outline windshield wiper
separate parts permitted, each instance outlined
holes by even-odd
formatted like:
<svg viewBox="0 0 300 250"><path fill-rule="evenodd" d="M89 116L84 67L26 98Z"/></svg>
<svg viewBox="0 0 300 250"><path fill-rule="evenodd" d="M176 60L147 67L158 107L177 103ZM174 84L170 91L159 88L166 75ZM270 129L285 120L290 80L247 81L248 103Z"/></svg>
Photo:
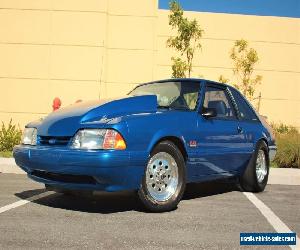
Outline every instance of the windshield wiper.
<svg viewBox="0 0 300 250"><path fill-rule="evenodd" d="M175 110L190 110L190 109L186 107L182 107L168 106L164 106L158 105L157 108L160 109Z"/></svg>
<svg viewBox="0 0 300 250"><path fill-rule="evenodd" d="M190 109L187 107L170 107L171 109L178 110L185 110L189 111Z"/></svg>
<svg viewBox="0 0 300 250"><path fill-rule="evenodd" d="M166 109L170 110L172 108L170 106L166 106L158 105L157 108L160 109Z"/></svg>

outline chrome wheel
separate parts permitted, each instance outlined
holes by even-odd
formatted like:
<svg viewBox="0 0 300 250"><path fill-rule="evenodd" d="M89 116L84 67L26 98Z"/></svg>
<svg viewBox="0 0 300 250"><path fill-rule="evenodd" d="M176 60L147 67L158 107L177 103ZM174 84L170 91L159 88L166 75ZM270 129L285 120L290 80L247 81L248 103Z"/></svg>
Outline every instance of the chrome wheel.
<svg viewBox="0 0 300 250"><path fill-rule="evenodd" d="M146 175L146 183L147 189L151 197L157 201L164 201L168 200L171 196L175 194L178 184L178 167L176 162L174 158L169 154L165 152L160 152L151 157L147 166Z"/></svg>
<svg viewBox="0 0 300 250"><path fill-rule="evenodd" d="M267 164L265 155L264 151L260 149L258 152L257 156L256 165L256 172L257 180L259 183L263 182L264 179L267 174Z"/></svg>

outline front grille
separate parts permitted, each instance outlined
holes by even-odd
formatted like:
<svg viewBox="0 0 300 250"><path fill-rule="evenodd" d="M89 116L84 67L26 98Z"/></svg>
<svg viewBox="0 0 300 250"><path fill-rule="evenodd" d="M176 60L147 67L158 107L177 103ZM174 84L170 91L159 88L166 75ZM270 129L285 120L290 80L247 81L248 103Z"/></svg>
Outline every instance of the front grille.
<svg viewBox="0 0 300 250"><path fill-rule="evenodd" d="M59 146L63 146L68 144L71 138L70 136L55 136L57 137L51 136L39 136L39 144L42 145L48 145L53 146L51 145Z"/></svg>
<svg viewBox="0 0 300 250"><path fill-rule="evenodd" d="M46 171L34 170L31 174L31 175L45 179L54 181L67 183L80 184L91 184L95 185L97 183L95 179L93 177L84 175L76 175L62 174L47 172Z"/></svg>

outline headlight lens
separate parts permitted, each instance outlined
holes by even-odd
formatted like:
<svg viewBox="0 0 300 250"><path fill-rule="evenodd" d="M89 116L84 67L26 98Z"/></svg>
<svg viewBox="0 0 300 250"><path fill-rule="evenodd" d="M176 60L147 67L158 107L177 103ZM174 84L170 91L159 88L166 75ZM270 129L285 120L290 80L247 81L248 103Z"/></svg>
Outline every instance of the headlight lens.
<svg viewBox="0 0 300 250"><path fill-rule="evenodd" d="M126 144L121 134L114 130L110 129L84 129L79 131L78 131L74 137L71 146L72 148L81 149L111 149L122 150L126 149Z"/></svg>
<svg viewBox="0 0 300 250"><path fill-rule="evenodd" d="M37 129L35 128L25 128L23 132L21 142L22 140L22 144L29 145L36 145L37 143Z"/></svg>

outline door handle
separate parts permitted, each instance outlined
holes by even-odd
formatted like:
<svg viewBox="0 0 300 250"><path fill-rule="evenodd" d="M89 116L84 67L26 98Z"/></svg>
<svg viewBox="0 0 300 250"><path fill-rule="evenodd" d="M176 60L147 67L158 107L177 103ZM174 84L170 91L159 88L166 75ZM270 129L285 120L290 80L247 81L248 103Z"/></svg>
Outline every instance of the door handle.
<svg viewBox="0 0 300 250"><path fill-rule="evenodd" d="M237 128L238 133L242 133L243 132L243 128L239 126Z"/></svg>

